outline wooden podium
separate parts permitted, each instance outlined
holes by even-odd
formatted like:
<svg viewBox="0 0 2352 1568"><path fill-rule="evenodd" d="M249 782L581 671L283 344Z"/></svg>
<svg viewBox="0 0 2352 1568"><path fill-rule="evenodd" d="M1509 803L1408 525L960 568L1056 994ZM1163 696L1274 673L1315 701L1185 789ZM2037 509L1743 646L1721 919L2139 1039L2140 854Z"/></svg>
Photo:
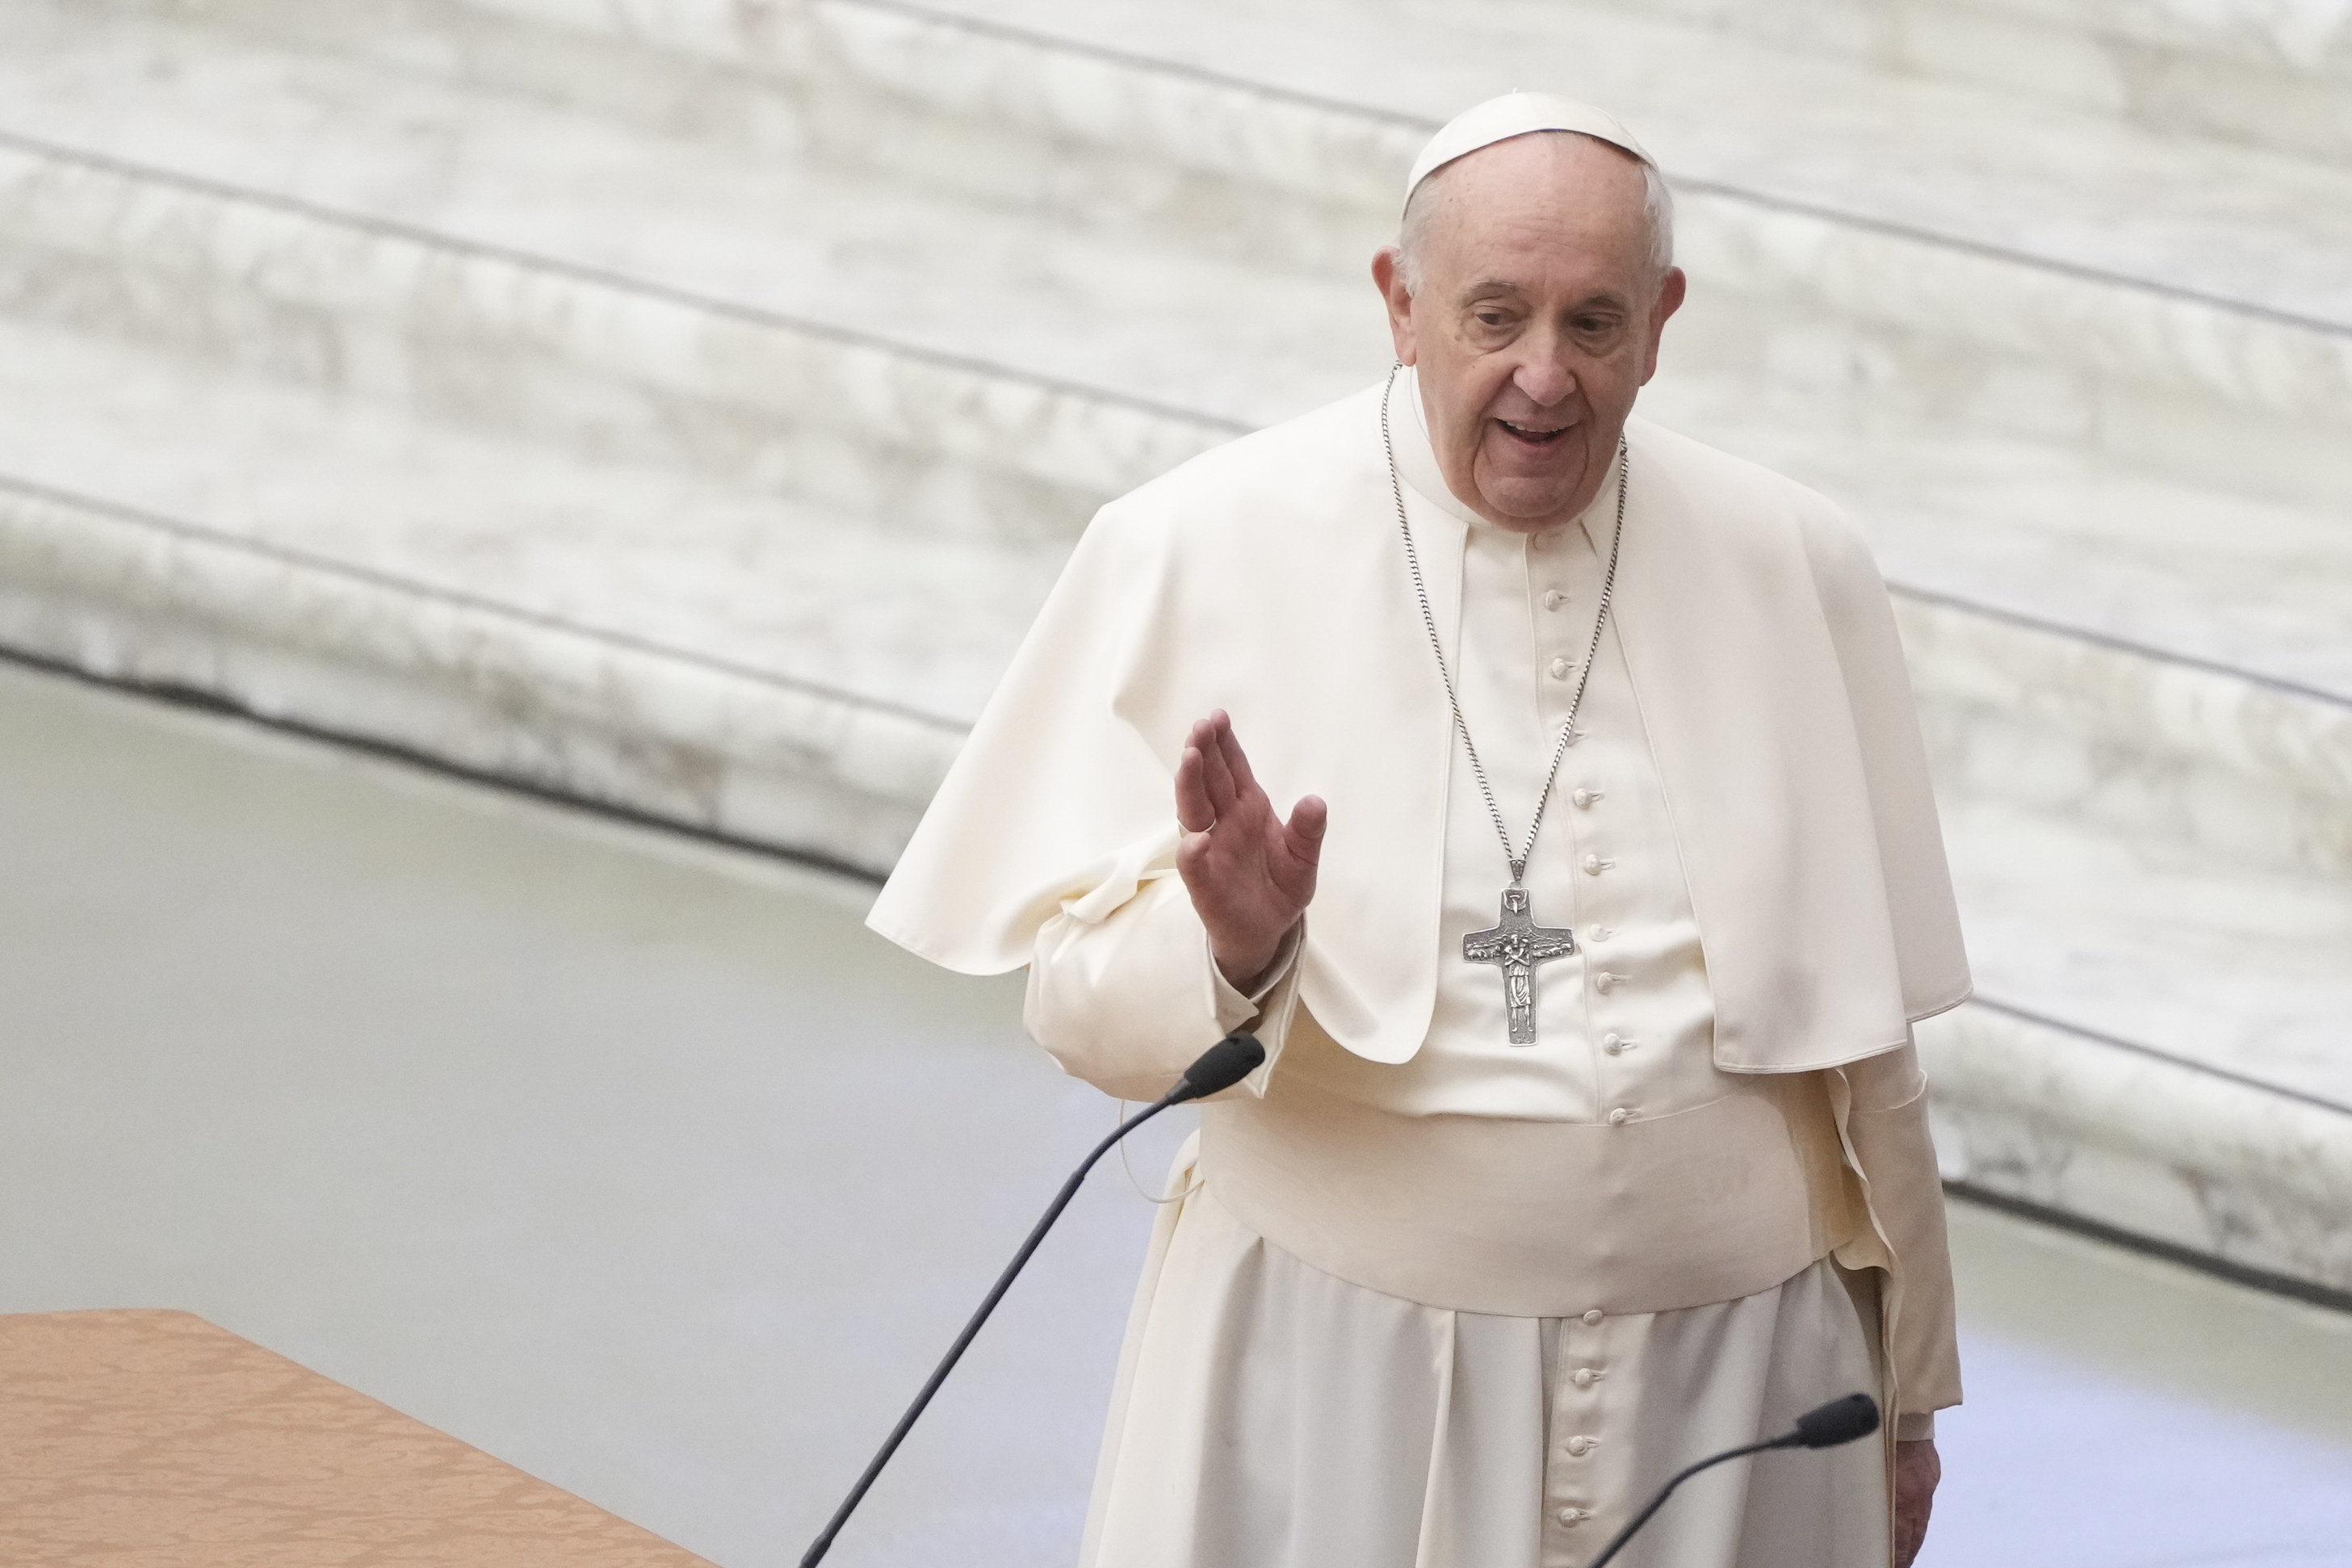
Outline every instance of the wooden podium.
<svg viewBox="0 0 2352 1568"><path fill-rule="evenodd" d="M212 1568L359 1568L497 1564L500 1568L709 1568L704 1560L455 1439L190 1314L162 1310L96 1310L0 1317L0 1563Z"/></svg>

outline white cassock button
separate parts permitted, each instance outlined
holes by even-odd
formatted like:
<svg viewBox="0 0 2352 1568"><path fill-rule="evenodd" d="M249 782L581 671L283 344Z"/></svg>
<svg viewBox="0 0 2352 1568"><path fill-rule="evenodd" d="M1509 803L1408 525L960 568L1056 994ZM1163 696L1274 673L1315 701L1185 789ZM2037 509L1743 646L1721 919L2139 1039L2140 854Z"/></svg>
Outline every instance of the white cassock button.
<svg viewBox="0 0 2352 1568"><path fill-rule="evenodd" d="M1595 988L1604 994L1610 992L1626 977L1604 970L1595 976L1594 983Z"/></svg>
<svg viewBox="0 0 2352 1568"><path fill-rule="evenodd" d="M1593 1309L1582 1314L1581 1321L1587 1327L1599 1327L1602 1321L1604 1315L1601 1310Z"/></svg>
<svg viewBox="0 0 2352 1568"><path fill-rule="evenodd" d="M1549 538L1549 534L1538 533L1529 538L1528 548L1532 551L1542 551L1547 547Z"/></svg>
<svg viewBox="0 0 2352 1568"><path fill-rule="evenodd" d="M1573 804L1580 809L1589 809L1599 796L1595 792L1588 788L1580 787L1572 792L1570 798Z"/></svg>
<svg viewBox="0 0 2352 1568"><path fill-rule="evenodd" d="M1542 596L1541 603L1546 609L1558 609L1567 602L1567 595L1556 589L1547 591Z"/></svg>
<svg viewBox="0 0 2352 1568"><path fill-rule="evenodd" d="M1590 853L1583 858L1582 868L1586 873L1597 876L1604 870L1615 867L1616 860Z"/></svg>
<svg viewBox="0 0 2352 1568"><path fill-rule="evenodd" d="M1622 1107L1614 1109L1610 1112L1608 1120L1612 1125L1623 1125L1631 1119L1632 1113L1628 1109Z"/></svg>
<svg viewBox="0 0 2352 1568"><path fill-rule="evenodd" d="M1627 1043L1618 1034L1612 1032L1605 1036L1602 1042L1604 1050L1609 1054L1614 1055L1621 1054L1626 1047Z"/></svg>
<svg viewBox="0 0 2352 1568"><path fill-rule="evenodd" d="M1567 1507L1559 1510L1558 1517L1560 1523L1565 1526L1576 1526L1585 1516L1581 1510L1572 1507Z"/></svg>
<svg viewBox="0 0 2352 1568"><path fill-rule="evenodd" d="M1578 1436L1570 1438L1565 1446L1568 1453L1574 1457L1581 1457L1589 1453L1594 1446L1593 1440L1584 1436Z"/></svg>
<svg viewBox="0 0 2352 1568"><path fill-rule="evenodd" d="M1591 1368L1580 1368L1572 1375L1572 1381L1579 1388L1589 1388L1596 1379L1596 1373Z"/></svg>
<svg viewBox="0 0 2352 1568"><path fill-rule="evenodd" d="M1549 672L1553 679L1564 680L1571 671L1572 666L1565 657L1553 658L1549 667Z"/></svg>
<svg viewBox="0 0 2352 1568"><path fill-rule="evenodd" d="M1611 940L1616 933L1616 928L1600 925L1588 928L1587 934L1589 942L1602 942Z"/></svg>

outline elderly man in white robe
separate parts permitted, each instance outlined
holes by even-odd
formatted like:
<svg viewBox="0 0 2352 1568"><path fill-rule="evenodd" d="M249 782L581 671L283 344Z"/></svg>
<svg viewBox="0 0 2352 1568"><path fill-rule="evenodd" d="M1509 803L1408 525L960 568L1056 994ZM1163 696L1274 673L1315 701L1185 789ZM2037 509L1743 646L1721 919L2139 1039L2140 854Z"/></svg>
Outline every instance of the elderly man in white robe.
<svg viewBox="0 0 2352 1568"><path fill-rule="evenodd" d="M1631 416L1683 294L1664 181L1622 124L1572 100L1520 93L1476 107L1440 132L1411 174L1401 242L1373 260L1400 364L1381 385L1201 457L1102 510L873 911L877 931L968 973L1029 967L1028 1026L1066 1069L1124 1099L1154 1099L1222 1032L1253 1028L1269 1057L1244 1084L1211 1101L1170 1185L1125 1345L1083 1551L1089 1568L1570 1568L1589 1562L1659 1484L1691 1459L1782 1431L1801 1410L1862 1388L1892 1414L1884 1444L1758 1457L1694 1480L1618 1561L1660 1568L1870 1568L1912 1561L1938 1477L1932 1413L1959 1400L1942 1204L1909 1024L1963 1000L1969 986L1921 743L1885 589L1854 531L1817 494Z"/></svg>

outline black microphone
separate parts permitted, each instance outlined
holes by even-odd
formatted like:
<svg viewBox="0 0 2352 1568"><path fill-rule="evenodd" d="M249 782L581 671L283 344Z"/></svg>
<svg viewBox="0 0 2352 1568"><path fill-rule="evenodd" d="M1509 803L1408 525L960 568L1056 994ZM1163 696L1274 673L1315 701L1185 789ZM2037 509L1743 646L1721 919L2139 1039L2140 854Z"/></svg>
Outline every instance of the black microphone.
<svg viewBox="0 0 2352 1568"><path fill-rule="evenodd" d="M1826 1448L1853 1441L1877 1431L1881 1417L1876 1402L1868 1394L1857 1393L1829 1402L1800 1416L1793 1430L1778 1437L1736 1447L1698 1461L1674 1476L1636 1516L1627 1523L1593 1561L1590 1568L1603 1568L1658 1510L1680 1484L1697 1473L1731 1459L1769 1450L1798 1447Z"/></svg>
<svg viewBox="0 0 2352 1568"><path fill-rule="evenodd" d="M1130 1128L1162 1108L1220 1092L1235 1085L1264 1063L1265 1051L1258 1040L1245 1033L1235 1033L1218 1042L1183 1071L1181 1082L1164 1100L1127 1124Z"/></svg>
<svg viewBox="0 0 2352 1568"><path fill-rule="evenodd" d="M1855 1393L1826 1404L1799 1417L1794 1434L1778 1440L1775 1446L1822 1448L1841 1446L1874 1433L1880 1426L1880 1412L1874 1400L1866 1394Z"/></svg>
<svg viewBox="0 0 2352 1568"><path fill-rule="evenodd" d="M1126 1120L1085 1158L1069 1178L817 1538L801 1559L801 1568L814 1568L824 1557L841 1529L856 1508L1038 1246L1067 1205L1092 1168L1115 1144L1141 1124L1171 1107L1230 1089L1263 1063L1265 1052L1258 1039L1238 1031L1219 1041L1184 1070L1180 1082L1166 1096Z"/></svg>

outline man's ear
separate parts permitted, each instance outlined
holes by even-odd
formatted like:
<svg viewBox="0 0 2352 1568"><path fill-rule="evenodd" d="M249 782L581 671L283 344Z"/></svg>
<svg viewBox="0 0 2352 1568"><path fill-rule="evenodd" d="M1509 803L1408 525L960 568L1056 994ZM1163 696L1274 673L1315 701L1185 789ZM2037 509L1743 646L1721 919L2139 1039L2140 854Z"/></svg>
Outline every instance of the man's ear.
<svg viewBox="0 0 2352 1568"><path fill-rule="evenodd" d="M1391 331L1394 353L1399 362L1409 366L1416 363L1417 342L1412 317L1412 297L1403 282L1400 247L1391 245L1378 251L1371 263L1372 278L1382 297Z"/></svg>
<svg viewBox="0 0 2352 1568"><path fill-rule="evenodd" d="M1658 366L1663 333L1666 323L1685 301L1687 289L1687 277L1680 268L1670 268L1661 281L1658 295L1651 315L1645 362L1642 381L1644 385L1653 378Z"/></svg>

